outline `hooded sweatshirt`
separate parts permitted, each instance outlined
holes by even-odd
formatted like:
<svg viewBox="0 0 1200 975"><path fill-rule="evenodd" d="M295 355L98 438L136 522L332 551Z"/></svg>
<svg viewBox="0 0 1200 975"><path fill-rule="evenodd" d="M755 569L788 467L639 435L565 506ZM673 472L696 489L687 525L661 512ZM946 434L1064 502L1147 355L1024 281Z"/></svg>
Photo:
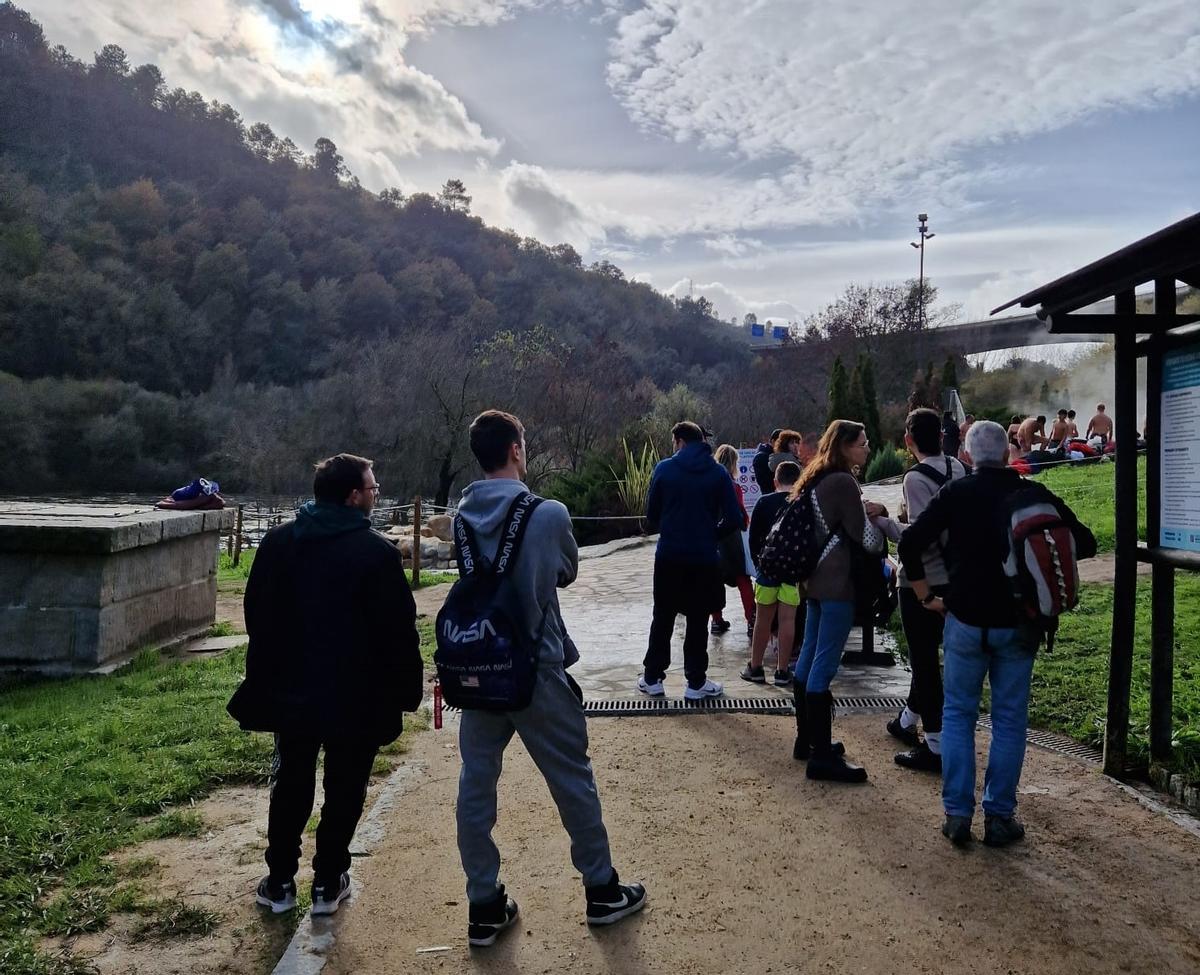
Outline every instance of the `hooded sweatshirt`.
<svg viewBox="0 0 1200 975"><path fill-rule="evenodd" d="M714 566L718 561L718 526L723 522L728 525L744 526L744 515L738 501L733 482L726 470L713 459L711 447L702 442L688 443L671 457L659 462L652 477L647 504L647 519L660 530L656 559Z"/></svg>
<svg viewBox="0 0 1200 975"><path fill-rule="evenodd" d="M536 638L540 629L539 662L569 667L579 659L577 650L567 635L558 600L557 589L569 586L577 576L578 552L568 511L560 502L545 499L531 514L520 552L509 571L522 602L530 639ZM514 499L530 491L525 484L516 479L494 478L472 482L465 489L457 511L475 533L482 555L493 561L498 549L507 513Z"/></svg>

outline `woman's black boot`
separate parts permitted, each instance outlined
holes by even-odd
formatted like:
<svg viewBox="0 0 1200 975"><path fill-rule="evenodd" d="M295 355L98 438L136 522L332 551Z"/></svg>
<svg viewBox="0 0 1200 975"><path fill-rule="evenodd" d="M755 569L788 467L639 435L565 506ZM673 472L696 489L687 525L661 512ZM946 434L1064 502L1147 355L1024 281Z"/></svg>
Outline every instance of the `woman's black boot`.
<svg viewBox="0 0 1200 975"><path fill-rule="evenodd" d="M857 783L865 782L867 778L866 770L844 760L844 747L840 753L835 752L831 738L832 709L830 692L806 693L806 715L811 753L806 772L807 777L811 779Z"/></svg>

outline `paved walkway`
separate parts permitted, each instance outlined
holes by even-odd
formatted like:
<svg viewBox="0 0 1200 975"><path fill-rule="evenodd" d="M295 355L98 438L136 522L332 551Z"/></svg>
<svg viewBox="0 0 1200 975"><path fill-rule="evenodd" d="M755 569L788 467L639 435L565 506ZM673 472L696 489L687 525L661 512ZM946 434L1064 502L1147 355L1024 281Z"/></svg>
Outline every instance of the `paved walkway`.
<svg viewBox="0 0 1200 975"><path fill-rule="evenodd" d="M639 547L627 548L596 558L581 559L578 578L573 585L559 594L566 626L580 650L581 660L571 671L589 699L609 699L637 696L636 684L647 645L652 605L653 541ZM710 677L725 684L727 696L778 696L790 698L792 690L743 682L738 676L749 657L749 641L737 591L727 588L726 617L733 625L726 634L709 637ZM898 659L895 667L842 667L832 690L838 696L906 696L911 675ZM684 624L680 617L672 645L672 667L667 679L668 696L681 696L684 687L682 647ZM867 486L866 496L887 506L892 513L899 510L900 484ZM893 647L888 633L875 632L876 649L885 650ZM851 650L861 648L861 633L855 629L847 647Z"/></svg>
<svg viewBox="0 0 1200 975"><path fill-rule="evenodd" d="M637 697L636 683L646 649L652 603L653 543L581 562L577 581L559 595L566 626L580 650L581 660L571 671L590 700ZM745 682L738 677L749 656L749 642L737 592L727 588L726 618L734 624L726 634L709 637L710 677L725 684L728 696L791 696L791 690ZM899 663L893 667L843 668L833 689L836 695L907 695L910 673ZM667 679L668 695L678 697L684 689L682 647L684 624L680 617L672 645L672 667ZM876 645L880 650L890 645L888 634L876 632ZM850 649L858 647L861 634L853 632Z"/></svg>

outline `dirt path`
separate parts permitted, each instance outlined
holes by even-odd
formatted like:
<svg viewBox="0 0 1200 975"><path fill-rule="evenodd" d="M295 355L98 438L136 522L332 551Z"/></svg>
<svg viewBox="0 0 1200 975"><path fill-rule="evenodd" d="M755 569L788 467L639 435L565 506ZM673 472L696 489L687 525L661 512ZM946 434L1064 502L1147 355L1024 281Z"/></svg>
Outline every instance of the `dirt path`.
<svg viewBox="0 0 1200 975"><path fill-rule="evenodd" d="M421 735L408 758L430 768L395 804L380 848L355 868L362 893L336 921L337 940L323 975L430 972L621 973L863 972L868 973L1016 973L1195 972L1200 970L1200 889L1195 882L1200 839L1146 809L1087 766L1031 748L1020 801L1030 836L1025 844L1003 851L952 848L939 834L938 780L897 769L879 715L841 717L836 730L873 775L866 787L847 787L808 782L790 759L790 719L721 716L592 720L593 755L619 870L647 882L651 902L643 916L593 934L583 925L581 888L547 790L518 741L510 749L501 787L498 841L506 859L503 877L524 913L519 926L492 950L470 953L465 945L465 895L454 840L454 803L458 767L452 729ZM418 955L418 949L441 946L450 950Z"/></svg>

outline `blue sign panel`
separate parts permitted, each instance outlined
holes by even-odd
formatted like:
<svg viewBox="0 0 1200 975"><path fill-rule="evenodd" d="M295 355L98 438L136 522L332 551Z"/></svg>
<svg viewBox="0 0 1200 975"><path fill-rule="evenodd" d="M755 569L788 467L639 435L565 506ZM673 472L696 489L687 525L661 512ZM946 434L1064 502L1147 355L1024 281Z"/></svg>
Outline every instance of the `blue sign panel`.
<svg viewBox="0 0 1200 975"><path fill-rule="evenodd" d="M1164 354L1162 372L1160 451L1161 461L1161 523L1159 543L1162 547L1200 552L1200 344Z"/></svg>

